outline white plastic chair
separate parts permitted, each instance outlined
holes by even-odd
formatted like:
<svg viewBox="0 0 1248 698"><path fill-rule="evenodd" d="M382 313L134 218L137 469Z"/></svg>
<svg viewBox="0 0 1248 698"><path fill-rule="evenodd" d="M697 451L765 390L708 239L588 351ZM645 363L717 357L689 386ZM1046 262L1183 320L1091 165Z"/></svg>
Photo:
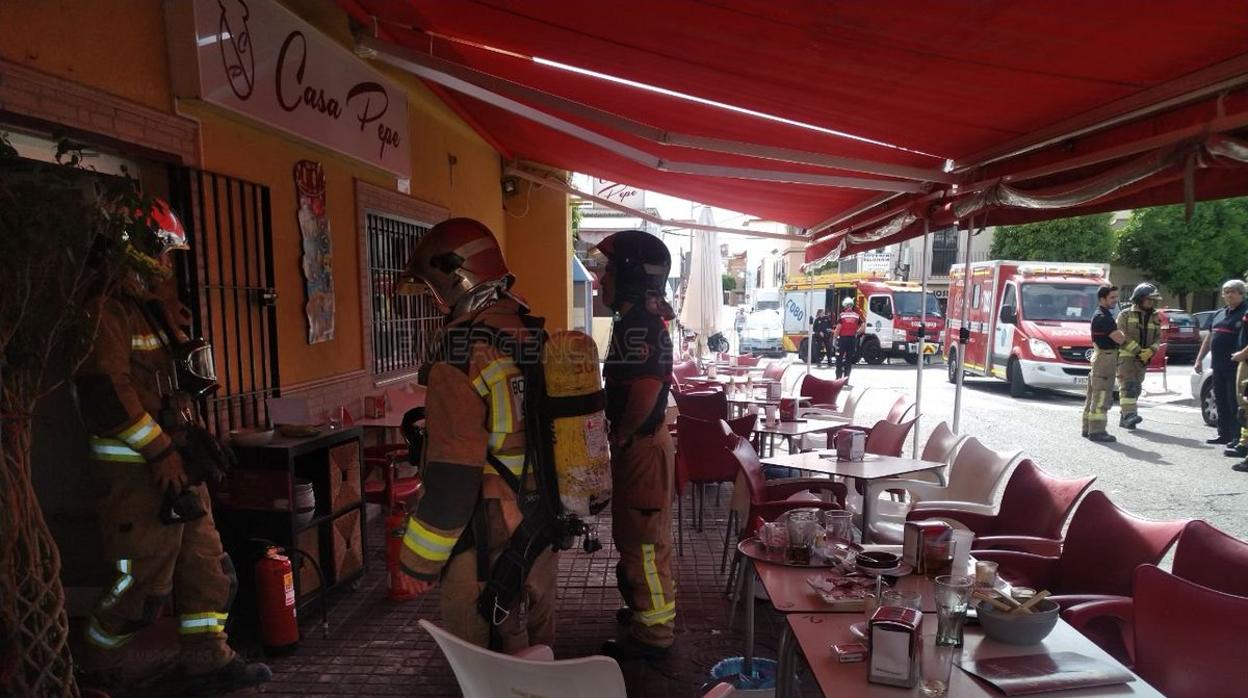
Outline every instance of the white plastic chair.
<svg viewBox="0 0 1248 698"><path fill-rule="evenodd" d="M958 449L949 470L947 484L911 479L888 479L871 481L865 496L877 497L887 489L901 489L907 491L911 504L898 511L875 507L876 520L869 523L875 541L881 543L901 543L903 525L910 508L940 501L962 509L992 513L995 509L997 493L1007 473L1022 458L1022 451L1004 453L988 448L976 438L968 437Z"/></svg>
<svg viewBox="0 0 1248 698"><path fill-rule="evenodd" d="M870 388L865 388L860 391L854 390L849 385L843 389L850 392L843 410L833 410L825 408L809 407L797 408L797 418L806 418L833 417L846 419L848 424L856 424L855 415L859 404ZM816 443L814 435L804 435L800 437L799 446L800 450L806 451L821 447ZM818 435L818 438L825 441L828 448L832 447L830 433L835 433L835 430L828 434Z"/></svg>
<svg viewBox="0 0 1248 698"><path fill-rule="evenodd" d="M540 696L544 698L626 698L626 688L621 670L615 660L604 656L597 656L555 661L549 648L541 646L527 649L520 657L493 652L462 640L426 620L420 620L419 625L432 635L446 657L466 698L495 698L499 696Z"/></svg>

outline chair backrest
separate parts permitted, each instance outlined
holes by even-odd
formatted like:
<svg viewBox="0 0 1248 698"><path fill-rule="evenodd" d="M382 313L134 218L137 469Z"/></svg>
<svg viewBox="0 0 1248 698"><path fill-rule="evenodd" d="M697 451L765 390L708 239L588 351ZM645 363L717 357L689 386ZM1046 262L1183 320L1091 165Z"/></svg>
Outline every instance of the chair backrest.
<svg viewBox="0 0 1248 698"><path fill-rule="evenodd" d="M748 439L736 436L736 441L730 447L731 454L738 467L748 493L751 505L762 505L766 500L766 481L760 459Z"/></svg>
<svg viewBox="0 0 1248 698"><path fill-rule="evenodd" d="M1104 492L1094 489L1083 499L1076 510L1069 526L1056 572L1056 594L1104 594L1132 596L1132 577L1136 566L1158 563L1186 525L1186 521L1150 521L1133 516L1115 506Z"/></svg>
<svg viewBox="0 0 1248 698"><path fill-rule="evenodd" d="M466 698L491 698L514 695L538 695L548 698L582 698L587 695L599 698L626 698L626 689L620 666L610 657L597 656L555 661L524 659L490 651L466 642L424 619L418 623L432 635L446 657Z"/></svg>
<svg viewBox="0 0 1248 698"><path fill-rule="evenodd" d="M1135 670L1142 678L1161 693L1172 698L1231 698L1245 695L1245 660L1243 629L1248 626L1248 598L1223 593L1167 573L1153 565L1142 565L1134 573L1135 598L1132 604Z"/></svg>
<svg viewBox="0 0 1248 698"><path fill-rule="evenodd" d="M947 422L942 421L931 432L921 455L921 459L930 462L950 462L958 447L966 437L958 435L951 430Z"/></svg>
<svg viewBox="0 0 1248 698"><path fill-rule="evenodd" d="M695 391L675 394L676 403L680 414L710 421L724 419L728 417L727 395L722 391Z"/></svg>
<svg viewBox="0 0 1248 698"><path fill-rule="evenodd" d="M734 433L728 423L722 420L705 420L681 414L677 419L677 455L683 469L681 480L694 483L733 482L738 474L738 464L729 456L728 449L732 447Z"/></svg>
<svg viewBox="0 0 1248 698"><path fill-rule="evenodd" d="M756 427L758 418L757 415L752 414L736 418L727 420L727 424L732 433L747 439L751 438Z"/></svg>
<svg viewBox="0 0 1248 698"><path fill-rule="evenodd" d="M866 440L865 449L867 453L889 456L900 456L908 435L915 425L915 419L898 424L885 421L877 422L868 435Z"/></svg>
<svg viewBox="0 0 1248 698"><path fill-rule="evenodd" d="M894 402L886 416L885 420L892 423L900 423L909 409L913 405L907 396L901 395Z"/></svg>
<svg viewBox="0 0 1248 698"><path fill-rule="evenodd" d="M1176 545L1172 573L1186 580L1227 594L1248 597L1248 543L1234 537L1201 520L1193 520L1186 525Z"/></svg>
<svg viewBox="0 0 1248 698"><path fill-rule="evenodd" d="M778 381L782 379L784 374L788 367L788 362L785 360L773 360L763 369L762 377L765 379Z"/></svg>
<svg viewBox="0 0 1248 698"><path fill-rule="evenodd" d="M756 366L760 363L761 357L749 355L741 355L737 357L737 365L741 367L752 367Z"/></svg>
<svg viewBox="0 0 1248 698"><path fill-rule="evenodd" d="M1024 459L1017 465L1005 486L993 533L1000 535L1024 535L1055 539L1060 538L1063 526L1079 499L1091 486L1096 478L1060 479L1049 474L1028 459Z"/></svg>
<svg viewBox="0 0 1248 698"><path fill-rule="evenodd" d="M835 407L837 398L848 381L848 378L829 380L820 379L812 374L808 374L802 379L799 395L811 398L813 405L830 405Z"/></svg>
<svg viewBox="0 0 1248 698"><path fill-rule="evenodd" d="M970 502L988 505L994 504L994 495L1000 482L1011 466L1020 456L1022 452L1003 453L989 448L974 437L969 437L962 443L949 469L947 486L940 498L944 500Z"/></svg>

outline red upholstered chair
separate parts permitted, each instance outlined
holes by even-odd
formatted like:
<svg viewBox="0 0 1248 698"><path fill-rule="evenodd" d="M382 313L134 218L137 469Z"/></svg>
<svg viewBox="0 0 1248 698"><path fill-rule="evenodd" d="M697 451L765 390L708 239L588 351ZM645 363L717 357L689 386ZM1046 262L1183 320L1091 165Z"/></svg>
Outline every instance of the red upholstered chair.
<svg viewBox="0 0 1248 698"><path fill-rule="evenodd" d="M679 361L673 364L672 373L672 379L673 393L678 393L690 390L697 389L699 385L689 380L690 379L701 374L701 370L695 362L691 361Z"/></svg>
<svg viewBox="0 0 1248 698"><path fill-rule="evenodd" d="M755 367L760 363L761 357L754 356L746 354L748 355L741 355L737 357L737 367Z"/></svg>
<svg viewBox="0 0 1248 698"><path fill-rule="evenodd" d="M829 380L820 379L812 374L808 374L803 378L798 395L810 398L814 407L821 407L827 409L837 409L836 402L840 392L848 382L848 378Z"/></svg>
<svg viewBox="0 0 1248 698"><path fill-rule="evenodd" d="M1049 591L1056 595L1052 598L1064 608L1086 601L1097 600L1107 595L1130 596L1132 592L1132 576L1137 565L1158 563L1186 525L1186 521L1151 521L1136 517L1116 507L1102 491L1089 492L1076 509L1064 541L1018 538L1011 542L1028 550L988 550L975 552L976 559L998 561L1000 574L1011 582Z"/></svg>
<svg viewBox="0 0 1248 698"><path fill-rule="evenodd" d="M683 498L687 485L733 482L737 478L738 464L731 458L728 448L733 445L733 434L749 438L757 419L753 415L729 421L700 419L681 414L677 419L677 446L675 456L675 485L678 507L678 547L683 551ZM701 532L705 506L705 494L700 486L692 490L694 511L694 529Z"/></svg>
<svg viewBox="0 0 1248 698"><path fill-rule="evenodd" d="M975 549L1011 548L1011 543L1020 539L1023 546L1049 544L1052 551L1059 549L1062 529L1076 503L1097 478L1060 479L1048 474L1029 459L1024 459L1017 465L1004 488L999 509L996 513L981 510L982 505L942 501L920 502L907 514L907 520L946 519L958 522L975 533Z"/></svg>
<svg viewBox="0 0 1248 698"><path fill-rule="evenodd" d="M714 421L728 418L728 409L727 396L723 391L715 390L699 390L682 393L678 393L674 395L679 413L681 415L693 417L700 419Z"/></svg>
<svg viewBox="0 0 1248 698"><path fill-rule="evenodd" d="M1134 599L1115 599L1084 604L1063 614L1063 618L1081 630L1093 619L1114 618L1131 628L1128 640L1129 662L1140 676L1154 688L1169 698L1237 698L1244 695L1246 670L1243 629L1248 627L1248 597L1227 594L1167 573L1153 565L1142 565L1134 573Z"/></svg>
<svg viewBox="0 0 1248 698"><path fill-rule="evenodd" d="M917 420L913 420L897 423L881 420L875 424L867 435L865 449L867 453L889 456L900 456L906 440Z"/></svg>
<svg viewBox="0 0 1248 698"><path fill-rule="evenodd" d="M375 450L365 448L363 460L364 496L365 501L381 505L384 512L390 512L398 507L405 507L409 501L417 497L421 488L421 479L418 474L406 477L399 477L396 471L402 462L409 460L409 449L418 432L417 426L424 420L424 407L418 407L407 411L404 415L400 429L403 433L407 442L401 446L385 446Z"/></svg>
<svg viewBox="0 0 1248 698"><path fill-rule="evenodd" d="M762 375L762 379L770 381L781 381L788 367L788 361L776 360L768 364L764 369Z"/></svg>
<svg viewBox="0 0 1248 698"><path fill-rule="evenodd" d="M1232 536L1201 520L1193 520L1187 524L1176 546L1172 570L1175 575L1191 582L1232 595L1248 597L1248 543Z"/></svg>

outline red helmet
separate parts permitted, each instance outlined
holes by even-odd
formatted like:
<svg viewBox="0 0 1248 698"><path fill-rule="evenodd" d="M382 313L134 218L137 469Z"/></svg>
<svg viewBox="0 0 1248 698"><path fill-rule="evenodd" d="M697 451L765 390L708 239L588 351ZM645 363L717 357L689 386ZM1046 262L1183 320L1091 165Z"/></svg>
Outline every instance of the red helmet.
<svg viewBox="0 0 1248 698"><path fill-rule="evenodd" d="M411 253L404 274L400 277L397 292L410 294L428 290L439 303L456 316L465 309L464 301L476 295L476 291L492 285L508 289L514 280L507 266L495 236L484 224L470 218L452 218L437 224L422 237Z"/></svg>
<svg viewBox="0 0 1248 698"><path fill-rule="evenodd" d="M189 250L187 234L179 218L164 199L155 198L147 211L140 209L133 212L133 223L128 232L127 252L138 265L140 273L156 280L167 279L172 273L171 268L163 258L172 250Z"/></svg>
<svg viewBox="0 0 1248 698"><path fill-rule="evenodd" d="M157 250L158 254L163 254L173 250L189 250L188 238L184 227L178 216L174 213L167 202L160 198L155 198L146 216L146 223L156 237L158 245Z"/></svg>

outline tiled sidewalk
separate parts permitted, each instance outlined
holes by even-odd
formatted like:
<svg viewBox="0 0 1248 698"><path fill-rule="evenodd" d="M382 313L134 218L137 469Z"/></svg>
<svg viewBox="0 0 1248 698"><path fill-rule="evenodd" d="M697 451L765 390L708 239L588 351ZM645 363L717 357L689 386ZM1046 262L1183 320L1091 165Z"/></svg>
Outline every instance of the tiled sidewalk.
<svg viewBox="0 0 1248 698"><path fill-rule="evenodd" d="M419 619L439 620L437 593L402 604L388 602L380 537L373 540L371 570L358 590L341 596L330 612L330 638L322 639L319 628L320 610L314 606L303 613L303 641L296 655L271 661L276 679L258 690L235 695L264 694L278 696L354 695L365 696L398 695L438 697L460 696L455 679L432 639L415 623ZM719 570L726 510L712 507L714 494L709 494L704 532L686 530L684 557L674 556L677 568L677 641L672 656L661 662L632 662L622 665L630 696L691 698L701 695L710 667L722 657L741 655L744 642L740 612L733 631L726 630L728 602L724 595L725 577ZM605 548L591 556L577 550L563 554L560 565L556 657L567 658L597 653L602 642L618 633L614 615L621 602L615 587L615 555L609 539L610 522L604 518L599 525ZM767 604L757 604L757 654L774 658L782 620ZM721 501L726 505L731 488L724 486Z"/></svg>

